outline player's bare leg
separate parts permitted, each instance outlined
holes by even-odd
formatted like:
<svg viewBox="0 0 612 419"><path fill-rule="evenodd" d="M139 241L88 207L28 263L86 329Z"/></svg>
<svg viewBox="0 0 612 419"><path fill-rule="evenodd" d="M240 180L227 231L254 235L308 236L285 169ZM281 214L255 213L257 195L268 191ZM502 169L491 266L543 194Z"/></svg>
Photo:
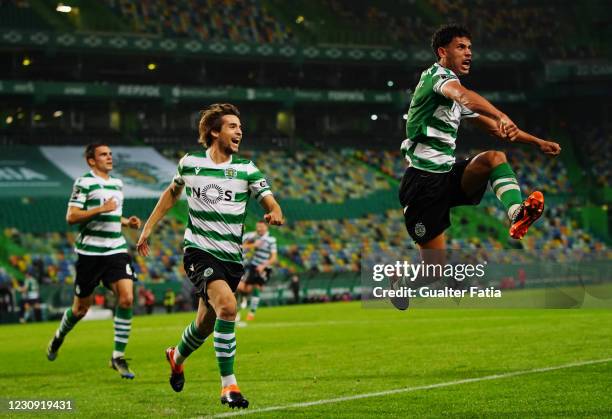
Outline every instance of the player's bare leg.
<svg viewBox="0 0 612 419"><path fill-rule="evenodd" d="M419 252L420 250L421 260L426 264L440 264L444 265L446 260L445 256L446 242L444 233L441 233L427 242L422 244L418 244ZM407 286L412 289L416 289L432 283L438 280L440 278L430 278L420 277L408 283L403 283L402 278L397 278L391 279L390 287L393 289L397 289L402 286ZM390 299L391 303L399 310L406 310L409 306L409 297L394 297Z"/></svg>
<svg viewBox="0 0 612 419"><path fill-rule="evenodd" d="M255 319L255 314L258 307L260 301L260 297L262 286L258 284L250 285L249 286L251 290L250 292L251 298L249 312L247 316L247 321L251 321Z"/></svg>
<svg viewBox="0 0 612 419"><path fill-rule="evenodd" d="M471 196L480 190L489 180L492 172L494 168L504 163L507 163L506 155L502 152L489 150L481 153L475 156L466 167L461 180L461 187L467 196Z"/></svg>
<svg viewBox="0 0 612 419"><path fill-rule="evenodd" d="M110 367L118 371L122 378L133 379L135 375L128 365L125 355L125 349L127 345L131 329L133 310L133 280L125 278L117 281L111 284L111 287L118 300L114 318L114 348L110 363Z"/></svg>
<svg viewBox="0 0 612 419"><path fill-rule="evenodd" d="M240 392L234 372L234 362L236 350L235 321L237 310L235 296L228 284L222 280L215 280L207 284L207 293L209 297L209 301L215 311L217 317L214 327L214 346L221 377L222 388L220 400L222 404L226 404L230 407L247 408L249 403Z"/></svg>
<svg viewBox="0 0 612 419"><path fill-rule="evenodd" d="M521 239L527 232L529 227L542 215L544 207L544 197L540 191L535 191L523 202L516 177L508 164L505 154L499 151L486 151L475 156L465 169L461 182L462 188L466 195L470 196L476 193L489 181L496 195L506 208L508 216L511 221L510 236L516 239Z"/></svg>
<svg viewBox="0 0 612 419"><path fill-rule="evenodd" d="M237 313L236 322L240 322L241 318L240 311L247 307L247 300L252 291L252 285L247 284L245 279L247 274L245 274L239 284L235 293L237 301Z"/></svg>
<svg viewBox="0 0 612 419"><path fill-rule="evenodd" d="M447 261L446 238L444 233L442 233L423 245L419 245L419 249L421 254L421 257L425 265L438 265L442 266L446 265ZM433 276L429 277L418 278L415 285L416 287L420 287L441 281L446 278ZM453 279L451 286L453 289L461 288L462 282ZM461 299L454 299L458 302Z"/></svg>
<svg viewBox="0 0 612 419"><path fill-rule="evenodd" d="M56 359L57 353L69 331L75 326L77 322L81 320L86 314L93 302L94 296L92 295L87 297L81 298L76 296L74 297L72 306L65 311L59 327L54 335L47 348L47 356L48 360L52 361Z"/></svg>
<svg viewBox="0 0 612 419"><path fill-rule="evenodd" d="M447 260L446 255L446 238L444 233L440 233L440 234L424 244L418 245L422 260L426 266L429 265L445 265ZM437 277L419 277L415 282L415 287L421 287L435 282L441 279Z"/></svg>

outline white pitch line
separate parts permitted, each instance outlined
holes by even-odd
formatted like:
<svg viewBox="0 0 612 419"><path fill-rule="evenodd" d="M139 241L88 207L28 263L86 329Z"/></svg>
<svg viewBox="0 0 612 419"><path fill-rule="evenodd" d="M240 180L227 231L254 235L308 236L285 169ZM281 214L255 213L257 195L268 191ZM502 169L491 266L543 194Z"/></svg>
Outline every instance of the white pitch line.
<svg viewBox="0 0 612 419"><path fill-rule="evenodd" d="M612 358L584 361L556 366L532 369L472 378L419 386L402 388L370 393L327 399L271 407L218 414L212 417L218 418L253 414L281 410L297 408L303 408L321 405L355 400L410 392L446 387L483 381L507 378L524 375L558 370L589 365L611 362Z"/></svg>

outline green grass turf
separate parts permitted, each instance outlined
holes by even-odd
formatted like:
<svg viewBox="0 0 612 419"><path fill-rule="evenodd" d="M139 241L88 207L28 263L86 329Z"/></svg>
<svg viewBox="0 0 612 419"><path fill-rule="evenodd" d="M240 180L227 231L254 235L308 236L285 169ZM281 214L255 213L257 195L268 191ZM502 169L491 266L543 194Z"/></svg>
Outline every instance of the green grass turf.
<svg viewBox="0 0 612 419"><path fill-rule="evenodd" d="M612 357L612 310L592 309L568 310L538 310L414 309L403 312L393 310L365 309L358 302L259 309L256 321L238 330L237 378L253 409L417 386ZM68 336L55 362L46 361L45 348L58 323L1 326L0 331L0 398L23 399L73 399L79 417L195 417L227 412L218 402L219 382L216 362L210 340L186 362L186 384L182 393L174 393L168 383L168 367L164 358L164 348L175 344L193 313L135 317L127 353L137 377L132 381L122 380L107 364L112 348L112 325L110 320L81 322ZM399 417L414 416L437 417L514 416L527 417L560 416L600 417L612 415L612 362L350 401L261 413L253 417Z"/></svg>

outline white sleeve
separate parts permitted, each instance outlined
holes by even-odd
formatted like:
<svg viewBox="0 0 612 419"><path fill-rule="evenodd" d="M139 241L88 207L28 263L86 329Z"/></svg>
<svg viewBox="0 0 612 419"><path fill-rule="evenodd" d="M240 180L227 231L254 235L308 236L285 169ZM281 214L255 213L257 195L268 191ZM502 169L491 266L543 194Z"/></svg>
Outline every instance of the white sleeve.
<svg viewBox="0 0 612 419"><path fill-rule="evenodd" d="M87 198L88 188L83 185L81 181L81 178L77 178L74 184L71 196L68 205L69 207L73 207L84 208Z"/></svg>
<svg viewBox="0 0 612 419"><path fill-rule="evenodd" d="M438 94L443 95L442 90L442 86L448 82L452 81L456 81L460 83L458 77L451 73L439 73L441 74L436 74L432 77L433 83L432 87L434 92Z"/></svg>
<svg viewBox="0 0 612 419"><path fill-rule="evenodd" d="M183 164L185 159L187 158L188 154L186 154L179 162L177 167L177 171L173 179L174 183L181 186L185 184L185 181L183 177Z"/></svg>
<svg viewBox="0 0 612 419"><path fill-rule="evenodd" d="M256 166L251 162L248 169L248 186L251 192L258 202L264 197L272 194L270 187L266 179Z"/></svg>
<svg viewBox="0 0 612 419"><path fill-rule="evenodd" d="M474 118L480 116L478 113L472 111L464 106L459 104L459 105L461 109L461 119L470 118Z"/></svg>

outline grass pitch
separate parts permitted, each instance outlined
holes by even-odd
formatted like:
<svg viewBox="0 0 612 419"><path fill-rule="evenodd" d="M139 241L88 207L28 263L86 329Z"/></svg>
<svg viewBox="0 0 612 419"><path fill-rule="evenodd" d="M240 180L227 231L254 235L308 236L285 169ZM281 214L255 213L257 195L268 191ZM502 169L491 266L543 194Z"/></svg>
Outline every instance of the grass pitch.
<svg viewBox="0 0 612 419"><path fill-rule="evenodd" d="M236 372L242 391L252 403L248 411L255 417L441 417L507 416L534 417L549 416L600 417L612 415L612 361L537 372L531 370L580 362L612 358L612 310L507 310L413 309L406 311L363 309L359 303L331 304L260 309L255 322L237 330L238 346ZM194 314L183 314L135 317L127 355L137 378L132 381L122 380L108 365L112 347L112 324L110 320L82 322L68 335L56 361L46 361L45 348L58 323L1 326L0 331L0 397L7 399L72 399L79 417L187 417L210 416L233 411L220 405L218 398L220 387L216 362L210 339L185 364L186 384L182 393L174 393L168 383L169 369L164 357L164 348L174 344ZM415 390L350 400L262 411L258 409L379 392L409 387ZM525 374L483 380L479 378L518 371ZM41 416L37 414L17 413L14 417ZM473 379L478 380L453 384L456 380ZM441 383L445 386L429 388L422 387Z"/></svg>

